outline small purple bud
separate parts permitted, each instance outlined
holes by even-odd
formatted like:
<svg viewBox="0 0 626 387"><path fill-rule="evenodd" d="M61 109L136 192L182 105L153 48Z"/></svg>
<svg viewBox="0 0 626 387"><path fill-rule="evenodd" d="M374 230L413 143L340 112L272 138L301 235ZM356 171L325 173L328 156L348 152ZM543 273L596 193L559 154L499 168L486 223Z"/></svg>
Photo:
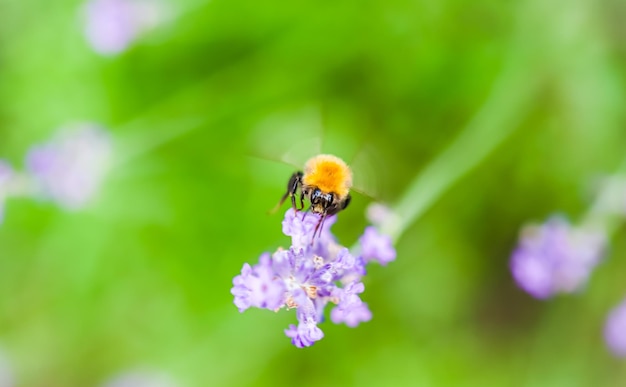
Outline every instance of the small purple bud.
<svg viewBox="0 0 626 387"><path fill-rule="evenodd" d="M356 327L359 323L371 320L372 315L367 306L367 304L363 303L358 295L364 291L364 286L362 282L352 282L343 289L337 289L335 295L339 300L338 306L334 308L331 313L331 319L334 323L338 324L342 322L351 327Z"/></svg>
<svg viewBox="0 0 626 387"><path fill-rule="evenodd" d="M396 252L390 237L380 234L375 227L371 226L366 228L364 234L359 240L361 246L363 258L367 261L376 261L382 265L384 265L396 259Z"/></svg>
<svg viewBox="0 0 626 387"><path fill-rule="evenodd" d="M312 345L317 341L321 340L324 335L322 331L314 324L306 324L300 323L297 327L292 324L285 331L286 336L290 338L293 345L300 348L308 347Z"/></svg>
<svg viewBox="0 0 626 387"><path fill-rule="evenodd" d="M90 0L84 5L85 33L87 40L95 51L103 55L114 55L124 51L145 32L163 22L166 10L163 4L155 0Z"/></svg>
<svg viewBox="0 0 626 387"><path fill-rule="evenodd" d="M611 311L607 319L604 331L604 336L607 344L611 351L617 356L622 357L626 357L626 300Z"/></svg>
<svg viewBox="0 0 626 387"><path fill-rule="evenodd" d="M370 223L377 227L382 225L385 223L391 223L398 222L398 217L391 208L384 204L376 202L374 202L367 206L366 212L366 216Z"/></svg>
<svg viewBox="0 0 626 387"><path fill-rule="evenodd" d="M311 213L297 212L290 208L286 213L282 225L284 234L292 238L292 248L297 249L307 249L311 244L311 242L315 228L319 221L319 215L313 214Z"/></svg>
<svg viewBox="0 0 626 387"><path fill-rule="evenodd" d="M344 323L351 328L358 326L362 322L366 322L371 320L372 314L366 303L361 302L342 306L337 306L331 310L331 320L336 324Z"/></svg>

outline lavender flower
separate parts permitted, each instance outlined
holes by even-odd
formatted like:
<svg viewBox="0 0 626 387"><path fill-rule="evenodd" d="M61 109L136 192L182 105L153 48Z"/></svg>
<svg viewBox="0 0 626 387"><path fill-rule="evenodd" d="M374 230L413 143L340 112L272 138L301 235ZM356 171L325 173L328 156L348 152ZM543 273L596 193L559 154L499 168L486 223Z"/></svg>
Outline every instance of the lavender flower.
<svg viewBox="0 0 626 387"><path fill-rule="evenodd" d="M90 0L84 5L85 27L86 38L96 52L105 55L117 54L127 49L140 35L159 24L163 21L165 12L163 4L154 0Z"/></svg>
<svg viewBox="0 0 626 387"><path fill-rule="evenodd" d="M0 225L4 219L4 211L5 201L9 193L11 180L14 175L14 171L8 163L0 159Z"/></svg>
<svg viewBox="0 0 626 387"><path fill-rule="evenodd" d="M324 335L318 324L324 320L324 309L328 303L337 304L331 312L331 320L335 323L344 323L351 327L370 320L372 315L366 304L361 299L359 295L365 290L361 280L365 272L365 259L361 256L355 256L346 248L340 245L330 231L330 227L336 220L336 216L331 216L326 219L318 235L312 238L320 218L317 214L299 212L289 209L286 213L282 225L283 233L292 238L292 244L289 249L279 249L271 255L267 253L261 255L259 263L253 266L245 263L240 274L234 278L231 292L234 296L234 302L241 313L252 306L274 310L296 308L297 325L291 325L284 331L296 347L307 347L322 339ZM393 247L385 245L385 259L377 259L381 262L388 262L392 251L395 258Z"/></svg>
<svg viewBox="0 0 626 387"><path fill-rule="evenodd" d="M335 290L335 295L339 302L337 307L332 310L331 315L331 319L334 323L338 324L342 322L351 327L355 327L362 321L368 321L371 319L372 315L366 304L357 296L364 291L364 285L360 282L352 282L344 289L339 288Z"/></svg>
<svg viewBox="0 0 626 387"><path fill-rule="evenodd" d="M626 300L612 310L608 317L604 331L604 336L608 346L616 356L626 357Z"/></svg>
<svg viewBox="0 0 626 387"><path fill-rule="evenodd" d="M365 232L359 240L361 245L363 258L367 261L376 261L383 265L384 265L396 259L396 252L392 244L391 238L378 232L375 227L371 226L366 228Z"/></svg>
<svg viewBox="0 0 626 387"><path fill-rule="evenodd" d="M112 148L111 140L108 134L98 126L91 124L82 124L63 131L50 142L35 146L30 150L26 158L26 167L33 179L36 192L41 196L55 201L62 206L69 209L75 209L83 206L92 198L99 188L108 169Z"/></svg>
<svg viewBox="0 0 626 387"><path fill-rule="evenodd" d="M581 289L586 283L591 273L602 257L605 245L605 238L601 233L573 227L563 219L553 218L543 225L526 227L521 234L518 247L513 253L511 259L511 270L514 278L520 287L536 298L545 299L559 293L570 293Z"/></svg>
<svg viewBox="0 0 626 387"><path fill-rule="evenodd" d="M252 306L259 308L266 308L272 310L280 308L285 302L284 295L286 290L284 282L274 277L269 254L267 253L261 256L259 264L252 268L249 264L245 263L240 276L235 277L233 281L234 285L232 293L235 297L235 304L239 309L242 312Z"/></svg>

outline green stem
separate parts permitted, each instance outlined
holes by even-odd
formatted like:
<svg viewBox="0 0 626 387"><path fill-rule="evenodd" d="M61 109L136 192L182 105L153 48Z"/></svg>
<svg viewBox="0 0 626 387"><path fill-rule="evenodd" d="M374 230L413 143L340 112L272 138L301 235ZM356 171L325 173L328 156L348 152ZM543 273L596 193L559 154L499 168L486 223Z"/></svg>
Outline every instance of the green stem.
<svg viewBox="0 0 626 387"><path fill-rule="evenodd" d="M597 196L595 200L582 218L580 225L589 228L602 230L608 238L614 233L623 222L624 216L623 212L626 207L626 200L625 195L626 181L623 179L626 174L626 157L616 171L608 180Z"/></svg>
<svg viewBox="0 0 626 387"><path fill-rule="evenodd" d="M516 129L528 110L537 86L528 68L522 69L523 63L512 61L513 63L496 82L490 95L481 109L444 152L443 152L415 177L402 197L393 207L394 212L399 215L382 224L382 232L391 236L394 241L398 240L407 228L421 216L448 188L478 165Z"/></svg>

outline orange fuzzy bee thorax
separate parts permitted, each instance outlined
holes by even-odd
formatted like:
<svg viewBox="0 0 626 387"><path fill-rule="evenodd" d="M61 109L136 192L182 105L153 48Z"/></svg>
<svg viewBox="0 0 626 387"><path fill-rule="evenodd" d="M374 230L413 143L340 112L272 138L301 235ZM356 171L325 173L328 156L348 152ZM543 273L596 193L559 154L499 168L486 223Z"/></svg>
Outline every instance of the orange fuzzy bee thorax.
<svg viewBox="0 0 626 387"><path fill-rule="evenodd" d="M304 185L317 187L322 191L328 193L333 193L337 195L341 198L347 196L352 185L352 172L346 163L342 160L335 156L329 155L318 155L308 160L305 165L303 180Z"/></svg>

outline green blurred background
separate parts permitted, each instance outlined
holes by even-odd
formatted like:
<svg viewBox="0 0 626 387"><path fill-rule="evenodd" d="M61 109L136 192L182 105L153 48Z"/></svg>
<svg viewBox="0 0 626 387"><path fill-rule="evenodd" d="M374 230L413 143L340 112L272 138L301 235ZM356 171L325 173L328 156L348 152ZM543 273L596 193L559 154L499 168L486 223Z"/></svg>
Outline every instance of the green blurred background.
<svg viewBox="0 0 626 387"><path fill-rule="evenodd" d="M601 336L606 313L626 295L624 229L617 229L606 261L595 271L585 292L544 302L533 299L515 287L507 265L521 225L561 212L576 221L592 202L598 181L616 171L625 155L626 4L620 0L514 1L476 0L262 2L185 0L169 3L170 18L137 40L127 51L113 56L97 55L84 40L80 1L2 0L0 4L0 155L19 168L30 145L48 139L60 125L79 120L100 122L112 131L116 144L116 165L97 198L84 211L66 212L54 205L21 198L7 202L7 219L0 229L0 341L19 386L94 386L127 369L145 368L168 374L182 386L300 385L425 386L626 386L626 363L610 356ZM354 179L376 183L379 200L423 203L397 243L398 259L386 267L370 267L363 296L374 314L373 320L354 329L323 322L324 339L306 350L292 347L282 330L295 321L295 312L237 311L229 291L244 262L256 262L260 254L290 242L281 232L281 214L266 215L281 195L293 167L251 156L279 154L301 135L321 137L324 149L350 160L361 153L375 160ZM370 198L356 194L350 208L341 214L334 229L342 244L353 245L367 223L363 212ZM422 179L417 193L407 190L417 176Z"/></svg>

